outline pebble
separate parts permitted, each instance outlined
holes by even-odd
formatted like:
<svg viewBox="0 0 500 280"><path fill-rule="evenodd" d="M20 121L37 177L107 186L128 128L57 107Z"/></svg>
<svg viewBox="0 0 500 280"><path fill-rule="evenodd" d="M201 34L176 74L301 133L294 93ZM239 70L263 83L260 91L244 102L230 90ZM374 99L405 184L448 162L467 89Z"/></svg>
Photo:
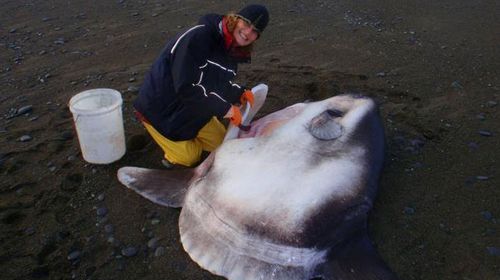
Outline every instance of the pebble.
<svg viewBox="0 0 500 280"><path fill-rule="evenodd" d="M32 111L33 110L33 106L31 105L27 105L22 107L17 110L17 114L20 115L28 113Z"/></svg>
<svg viewBox="0 0 500 280"><path fill-rule="evenodd" d="M96 210L97 216L102 217L106 215L107 215L108 211L109 210L105 207L100 207Z"/></svg>
<svg viewBox="0 0 500 280"><path fill-rule="evenodd" d="M488 107L494 107L498 105L498 102L494 101L488 101L487 104Z"/></svg>
<svg viewBox="0 0 500 280"><path fill-rule="evenodd" d="M137 255L138 251L139 250L135 247L131 246L132 247L123 248L121 251L122 255L126 257L132 257L136 255Z"/></svg>
<svg viewBox="0 0 500 280"><path fill-rule="evenodd" d="M491 212L489 211L482 211L481 214L484 219L488 221L491 221L493 218L493 216Z"/></svg>
<svg viewBox="0 0 500 280"><path fill-rule="evenodd" d="M160 220L156 218L155 218L151 220L151 224L154 225L158 225L160 222Z"/></svg>
<svg viewBox="0 0 500 280"><path fill-rule="evenodd" d="M476 117L477 119L482 121L486 119L486 118L484 113L480 113L476 115Z"/></svg>
<svg viewBox="0 0 500 280"><path fill-rule="evenodd" d="M480 181L485 181L489 179L489 177L487 176L483 176L479 175L481 176L476 176L476 179Z"/></svg>
<svg viewBox="0 0 500 280"><path fill-rule="evenodd" d="M131 77L129 80L129 82L133 82L137 80L136 79L135 77Z"/></svg>
<svg viewBox="0 0 500 280"><path fill-rule="evenodd" d="M481 136L489 137L493 135L492 134L490 131L486 130L480 130L479 133Z"/></svg>
<svg viewBox="0 0 500 280"><path fill-rule="evenodd" d="M148 247L152 249L156 249L157 248L159 244L158 243L159 239L155 237L151 239L150 239L147 244Z"/></svg>
<svg viewBox="0 0 500 280"><path fill-rule="evenodd" d="M404 210L404 214L409 215L411 215L415 214L416 210L414 208L410 207L405 207Z"/></svg>
<svg viewBox="0 0 500 280"><path fill-rule="evenodd" d="M66 42L67 41L63 38L59 38L55 40L54 43L54 44L59 45L64 45Z"/></svg>
<svg viewBox="0 0 500 280"><path fill-rule="evenodd" d="M118 240L114 237L113 236L109 236L107 239L107 242L111 244L111 245L115 247L119 247L121 245L119 240Z"/></svg>
<svg viewBox="0 0 500 280"><path fill-rule="evenodd" d="M15 28L13 28L9 30L9 33L14 33L18 30Z"/></svg>
<svg viewBox="0 0 500 280"><path fill-rule="evenodd" d="M67 257L68 260L70 261L74 261L79 259L81 255L81 251L77 250L70 252Z"/></svg>
<svg viewBox="0 0 500 280"><path fill-rule="evenodd" d="M104 193L102 193L98 195L97 198L98 201L104 201L105 197Z"/></svg>
<svg viewBox="0 0 500 280"><path fill-rule="evenodd" d="M487 247L487 250L490 255L495 256L500 256L500 248L498 247Z"/></svg>
<svg viewBox="0 0 500 280"><path fill-rule="evenodd" d="M34 227L29 227L25 229L24 232L26 235L30 235L30 236L34 234L35 232L35 231Z"/></svg>
<svg viewBox="0 0 500 280"><path fill-rule="evenodd" d="M33 138L29 135L25 135L21 136L18 140L21 142L27 142L32 140Z"/></svg>
<svg viewBox="0 0 500 280"><path fill-rule="evenodd" d="M106 224L104 227L104 231L109 234L112 234L114 231L114 226L110 224Z"/></svg>
<svg viewBox="0 0 500 280"><path fill-rule="evenodd" d="M137 93L139 90L140 89L136 86L129 86L127 89L128 92L133 93Z"/></svg>
<svg viewBox="0 0 500 280"><path fill-rule="evenodd" d="M461 85L459 81L453 81L451 84L451 86L457 89L462 90L463 88L463 86Z"/></svg>
<svg viewBox="0 0 500 280"><path fill-rule="evenodd" d="M165 248L163 246L159 246L158 249L157 247L154 253L154 256L157 257L163 256L165 253Z"/></svg>

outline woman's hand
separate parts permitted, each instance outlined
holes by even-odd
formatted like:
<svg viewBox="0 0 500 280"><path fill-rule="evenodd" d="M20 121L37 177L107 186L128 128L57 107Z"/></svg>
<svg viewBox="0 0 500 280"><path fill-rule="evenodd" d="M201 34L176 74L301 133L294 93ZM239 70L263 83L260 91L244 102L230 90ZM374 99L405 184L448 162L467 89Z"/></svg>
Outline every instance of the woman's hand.
<svg viewBox="0 0 500 280"><path fill-rule="evenodd" d="M240 126L242 121L242 116L241 111L238 106L232 105L231 107L224 117L224 118L228 118L232 124L238 127Z"/></svg>
<svg viewBox="0 0 500 280"><path fill-rule="evenodd" d="M254 104L254 95L252 91L250 90L245 90L241 96L240 99L240 101L242 105L246 103L244 102L248 102L252 108Z"/></svg>

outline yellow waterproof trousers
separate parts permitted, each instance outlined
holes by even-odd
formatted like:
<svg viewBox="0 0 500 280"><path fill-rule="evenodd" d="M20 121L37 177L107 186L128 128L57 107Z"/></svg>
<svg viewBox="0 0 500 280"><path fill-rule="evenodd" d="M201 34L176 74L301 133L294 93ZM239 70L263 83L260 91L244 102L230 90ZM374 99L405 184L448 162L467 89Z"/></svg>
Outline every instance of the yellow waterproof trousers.
<svg viewBox="0 0 500 280"><path fill-rule="evenodd" d="M216 149L222 142L226 133L226 129L223 124L214 117L198 132L198 134L194 139L182 141L173 141L166 138L162 135L152 126L146 122L142 122L148 132L164 152L164 156L169 162L186 166L192 166L201 160L202 151L206 151L210 152Z"/></svg>

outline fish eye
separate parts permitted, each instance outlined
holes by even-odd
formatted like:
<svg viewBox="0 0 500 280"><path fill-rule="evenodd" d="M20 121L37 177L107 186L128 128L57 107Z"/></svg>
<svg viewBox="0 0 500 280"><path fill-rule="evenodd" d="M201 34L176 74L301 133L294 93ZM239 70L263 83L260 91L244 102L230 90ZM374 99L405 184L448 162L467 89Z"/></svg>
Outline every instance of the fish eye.
<svg viewBox="0 0 500 280"><path fill-rule="evenodd" d="M325 111L327 112L326 113L330 116L334 118L341 117L344 115L342 111L335 109L329 109Z"/></svg>

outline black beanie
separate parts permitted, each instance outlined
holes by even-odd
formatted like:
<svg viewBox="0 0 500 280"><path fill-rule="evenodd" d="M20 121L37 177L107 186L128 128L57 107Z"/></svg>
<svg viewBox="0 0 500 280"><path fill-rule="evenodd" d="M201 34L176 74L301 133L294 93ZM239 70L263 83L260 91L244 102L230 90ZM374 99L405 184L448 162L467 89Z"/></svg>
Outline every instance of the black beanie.
<svg viewBox="0 0 500 280"><path fill-rule="evenodd" d="M265 6L261 5L253 4L252 5L248 5L246 6L237 13L237 15L243 18L249 22L254 25L255 29L260 33L264 30L268 23L269 19L269 15L268 11Z"/></svg>

